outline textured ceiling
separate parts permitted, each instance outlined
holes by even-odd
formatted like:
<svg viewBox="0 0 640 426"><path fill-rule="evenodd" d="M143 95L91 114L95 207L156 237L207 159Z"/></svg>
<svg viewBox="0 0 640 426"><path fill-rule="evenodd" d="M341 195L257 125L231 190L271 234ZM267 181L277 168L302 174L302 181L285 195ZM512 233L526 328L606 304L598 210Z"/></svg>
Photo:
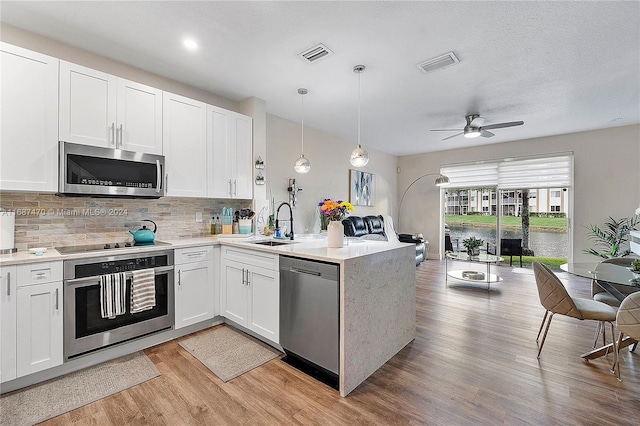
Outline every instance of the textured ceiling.
<svg viewBox="0 0 640 426"><path fill-rule="evenodd" d="M350 2L218 1L15 2L1 1L0 20L14 26L109 57L238 101L253 96L266 100L268 113L300 122L300 86L310 90L305 97L305 125L355 142L357 135L357 75L352 72L353 65L364 64L367 68L361 76L362 145L397 155L401 155L636 124L640 122L640 1L531 1ZM480 113L488 123L523 120L524 126L495 130L494 138L440 140L454 133L429 132L434 128L463 128L465 114ZM426 75L415 64L453 50L461 63ZM335 53L311 65L297 57L297 53L321 41ZM188 34L201 44L197 52L186 52L180 42Z"/></svg>

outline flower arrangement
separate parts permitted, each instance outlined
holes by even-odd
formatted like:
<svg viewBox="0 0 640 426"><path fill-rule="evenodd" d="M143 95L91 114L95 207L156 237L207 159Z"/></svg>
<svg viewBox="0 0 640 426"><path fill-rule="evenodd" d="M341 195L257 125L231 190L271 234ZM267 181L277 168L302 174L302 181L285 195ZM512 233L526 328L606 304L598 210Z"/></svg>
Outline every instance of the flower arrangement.
<svg viewBox="0 0 640 426"><path fill-rule="evenodd" d="M320 212L321 220L323 219L327 221L339 221L343 219L348 213L353 211L354 209L353 205L350 203L342 200L334 201L328 198L327 198L318 204Z"/></svg>

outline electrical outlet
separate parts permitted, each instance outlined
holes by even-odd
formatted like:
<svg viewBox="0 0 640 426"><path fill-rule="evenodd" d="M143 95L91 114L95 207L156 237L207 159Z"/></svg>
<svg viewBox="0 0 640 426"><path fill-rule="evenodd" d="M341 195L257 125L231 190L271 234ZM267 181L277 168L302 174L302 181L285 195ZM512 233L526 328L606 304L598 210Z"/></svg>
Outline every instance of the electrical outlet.
<svg viewBox="0 0 640 426"><path fill-rule="evenodd" d="M195 220L197 223L201 223L202 221L202 212L196 212L195 219Z"/></svg>

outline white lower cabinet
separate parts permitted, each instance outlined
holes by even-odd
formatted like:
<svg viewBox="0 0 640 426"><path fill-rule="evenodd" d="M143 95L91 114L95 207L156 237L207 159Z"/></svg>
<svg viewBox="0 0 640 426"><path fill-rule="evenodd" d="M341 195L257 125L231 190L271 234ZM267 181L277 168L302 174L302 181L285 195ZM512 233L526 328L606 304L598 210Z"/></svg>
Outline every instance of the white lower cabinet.
<svg viewBox="0 0 640 426"><path fill-rule="evenodd" d="M225 317L274 342L279 344L279 259L278 255L223 246L222 253L220 285L221 295L221 314Z"/></svg>
<svg viewBox="0 0 640 426"><path fill-rule="evenodd" d="M216 293L215 288L217 281L215 275L215 250L220 250L211 246L189 248L175 250L175 330L180 328L213 318L217 313Z"/></svg>
<svg viewBox="0 0 640 426"><path fill-rule="evenodd" d="M63 360L63 307L62 262L45 262L17 266L17 271L16 342L15 348L17 356L16 368L18 377L24 376L62 364Z"/></svg>
<svg viewBox="0 0 640 426"><path fill-rule="evenodd" d="M16 334L17 282L16 266L4 266L0 268L0 382L12 380L17 377L16 362Z"/></svg>

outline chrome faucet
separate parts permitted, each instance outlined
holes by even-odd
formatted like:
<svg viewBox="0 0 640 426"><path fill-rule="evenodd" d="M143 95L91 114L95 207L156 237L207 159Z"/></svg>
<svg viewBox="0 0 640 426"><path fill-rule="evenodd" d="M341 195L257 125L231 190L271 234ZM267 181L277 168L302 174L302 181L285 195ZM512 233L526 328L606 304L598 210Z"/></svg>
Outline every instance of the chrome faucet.
<svg viewBox="0 0 640 426"><path fill-rule="evenodd" d="M290 214L290 232L285 234L284 237L288 237L290 240L294 240L294 231L293 216L292 209L290 204L286 202L282 202L278 207L276 213L276 217L275 226L277 230L279 227L279 212L281 207L285 205L288 207Z"/></svg>

